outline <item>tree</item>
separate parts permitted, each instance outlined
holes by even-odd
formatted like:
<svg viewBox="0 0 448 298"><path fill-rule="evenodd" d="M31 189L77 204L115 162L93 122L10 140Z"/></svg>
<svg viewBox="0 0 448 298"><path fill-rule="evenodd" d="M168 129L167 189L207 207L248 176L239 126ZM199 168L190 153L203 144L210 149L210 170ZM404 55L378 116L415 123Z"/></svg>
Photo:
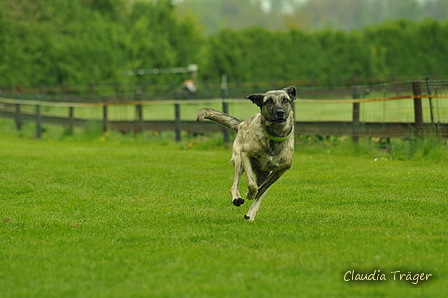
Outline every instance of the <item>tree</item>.
<svg viewBox="0 0 448 298"><path fill-rule="evenodd" d="M129 68L142 68L184 66L197 61L202 47L202 36L195 20L185 17L180 18L176 13L173 5L168 0L150 1L137 1L128 6L124 0L75 0L71 1L59 0L3 0L0 4L0 48L2 55L0 62L0 84L14 85L18 83L25 85L84 84L91 81L114 81L122 79L122 71Z"/></svg>

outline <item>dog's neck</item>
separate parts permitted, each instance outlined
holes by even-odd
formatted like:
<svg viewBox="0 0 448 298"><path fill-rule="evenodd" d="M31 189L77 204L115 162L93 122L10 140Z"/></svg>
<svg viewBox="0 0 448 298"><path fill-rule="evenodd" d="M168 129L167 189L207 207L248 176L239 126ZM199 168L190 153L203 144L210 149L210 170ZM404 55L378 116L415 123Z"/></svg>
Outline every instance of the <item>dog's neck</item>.
<svg viewBox="0 0 448 298"><path fill-rule="evenodd" d="M277 142L281 142L285 141L290 138L293 133L293 129L292 127L289 133L289 134L283 137L281 137L270 135L266 129L263 129L263 133L264 133L266 137L273 141Z"/></svg>
<svg viewBox="0 0 448 298"><path fill-rule="evenodd" d="M285 123L280 125L269 121L265 121L263 126L262 127L264 135L269 139L276 142L281 142L285 141L290 138L293 134L294 129L293 125L288 125L289 120ZM285 127L289 127L290 128L285 130Z"/></svg>

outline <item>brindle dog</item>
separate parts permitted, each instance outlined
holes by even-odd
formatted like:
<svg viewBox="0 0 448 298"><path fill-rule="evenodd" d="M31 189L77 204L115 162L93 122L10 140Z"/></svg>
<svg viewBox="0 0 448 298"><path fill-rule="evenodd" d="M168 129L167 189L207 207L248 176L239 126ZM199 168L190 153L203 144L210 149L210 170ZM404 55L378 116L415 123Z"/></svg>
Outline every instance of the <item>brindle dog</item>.
<svg viewBox="0 0 448 298"><path fill-rule="evenodd" d="M239 183L242 173L246 172L248 191L246 195L247 199L254 201L244 219L253 222L263 198L270 186L276 181L291 167L294 150L294 118L291 104L295 100L296 88L292 86L281 90L275 90L247 96L253 103L260 107L261 112L243 121L221 112L211 109L202 109L198 111L197 118L198 122L208 119L235 130L237 134L233 146L232 162L235 169L234 181L230 191L234 205L239 206L245 203L239 192Z"/></svg>

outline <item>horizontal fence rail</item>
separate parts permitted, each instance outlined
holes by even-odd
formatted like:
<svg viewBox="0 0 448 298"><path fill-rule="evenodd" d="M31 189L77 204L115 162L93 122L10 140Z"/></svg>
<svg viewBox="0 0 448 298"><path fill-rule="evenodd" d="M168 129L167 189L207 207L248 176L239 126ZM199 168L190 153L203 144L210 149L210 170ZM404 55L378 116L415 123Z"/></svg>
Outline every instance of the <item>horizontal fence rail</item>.
<svg viewBox="0 0 448 298"><path fill-rule="evenodd" d="M356 142L359 137L404 138L420 135L432 134L448 139L448 94L431 94L429 87L427 94L422 94L422 82L414 81L411 89L409 84L404 88L394 87L395 96L360 98L365 94L376 88L374 95L381 92L381 86L362 87L356 86L352 88L352 98L329 98L330 91L326 90L324 98L302 98L300 93L294 104L296 133L303 135L342 136L351 136ZM213 132L223 132L225 142L229 142L229 130L212 122L196 123L193 115L189 115L189 121L181 117L182 111L188 107L190 112L192 107L198 109L212 105L228 113L229 104L251 104L247 99L219 99L161 100L142 100L137 92L133 101L112 101L108 100L95 102L50 101L34 99L0 98L0 117L15 119L18 131L24 122L36 122L36 135L38 139L42 134L42 124L51 124L67 126L71 131L74 127L81 127L90 122L97 122L101 124L103 131L113 130L138 133L145 131L176 131L176 140L181 140L181 131L196 134L201 134ZM368 120L362 118L368 118L363 111L371 109L377 109L379 104L384 103L383 110L376 114L389 112L385 105L407 100L412 103L412 116L409 112L411 119L406 121ZM323 119L309 121L302 116L304 110L312 109L317 113L328 107L332 109L333 118L342 118L337 120ZM149 109L153 111L172 105L173 119L147 119L146 113ZM133 109L130 119L111 119L110 110L114 108L127 109ZM99 109L102 115L95 117L84 117L76 116L75 109ZM52 109L59 109L56 115L48 112ZM424 122L424 114L431 122ZM429 103L422 104L422 99L427 99ZM342 110L350 116L337 116L343 114ZM338 90L334 90L334 96L339 95ZM253 115L257 110L251 110ZM66 112L59 111L67 108ZM402 94L408 92L407 96Z"/></svg>
<svg viewBox="0 0 448 298"><path fill-rule="evenodd" d="M135 105L181 104L196 104L219 103L225 102L230 103L248 103L247 99L194 99L186 101L184 100L153 100L137 101L115 102L96 102L92 103L84 102L59 102L36 100L26 100L6 98L0 97L0 103L10 104L36 105L54 107L93 107L112 106ZM448 98L448 94L444 95L413 95L377 98L353 99L309 99L297 98L294 102L323 103L360 103L406 99L421 98Z"/></svg>

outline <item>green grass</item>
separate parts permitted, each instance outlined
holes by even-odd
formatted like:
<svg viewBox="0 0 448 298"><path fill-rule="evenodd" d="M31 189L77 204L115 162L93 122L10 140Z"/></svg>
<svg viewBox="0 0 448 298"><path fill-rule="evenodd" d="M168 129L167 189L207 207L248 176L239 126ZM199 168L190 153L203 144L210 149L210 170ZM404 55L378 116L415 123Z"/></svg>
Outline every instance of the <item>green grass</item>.
<svg viewBox="0 0 448 298"><path fill-rule="evenodd" d="M136 140L113 133L108 136L76 136L35 140L22 133L18 138L7 126L2 126L0 148L0 297L445 297L448 290L448 201L448 163L445 158L429 159L422 156L410 161L391 160L387 154L369 149L333 143L308 144L304 141L297 149L293 166L271 189L253 223L244 222L243 216L249 207L248 202L239 208L232 206L229 191L232 181L233 170L230 162L231 148L211 145L217 140L191 139L179 144L160 136L144 135ZM365 274L378 270L387 274L387 282L345 282L342 277L349 269ZM390 271L417 273L424 272L434 275L429 281L414 285L405 281L394 281Z"/></svg>

